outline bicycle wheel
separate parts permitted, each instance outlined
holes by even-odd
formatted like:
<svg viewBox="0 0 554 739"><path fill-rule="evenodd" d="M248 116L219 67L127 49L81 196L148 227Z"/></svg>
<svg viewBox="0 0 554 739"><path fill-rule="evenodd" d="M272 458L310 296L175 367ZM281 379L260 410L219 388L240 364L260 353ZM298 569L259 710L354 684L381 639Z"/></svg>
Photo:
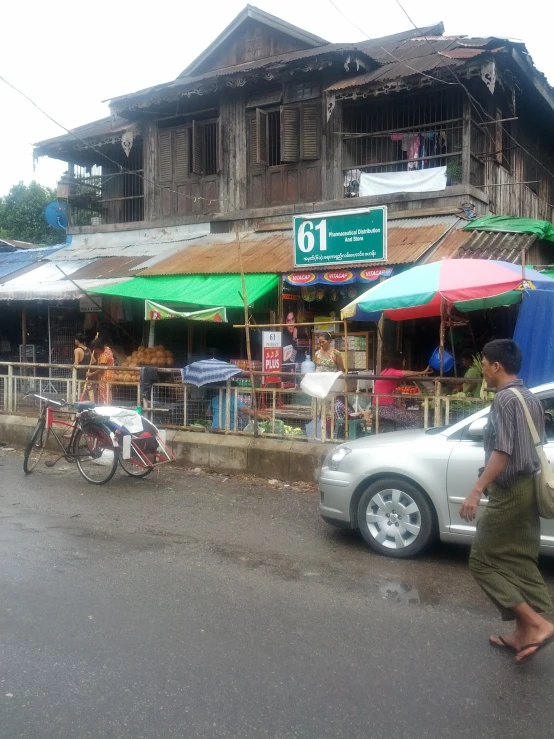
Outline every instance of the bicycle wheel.
<svg viewBox="0 0 554 739"><path fill-rule="evenodd" d="M119 458L119 463L122 469L130 476L136 478L144 478L153 471L153 467L148 467L146 468L142 467L133 461L133 457L127 459L123 459L121 455Z"/></svg>
<svg viewBox="0 0 554 739"><path fill-rule="evenodd" d="M119 456L118 450L114 448L109 429L99 424L94 424L78 430L75 437L73 452L79 471L88 482L98 485L106 483L113 477L117 468Z"/></svg>
<svg viewBox="0 0 554 739"><path fill-rule="evenodd" d="M37 423L25 450L24 455L23 467L25 474L30 474L37 466L42 456L47 443L50 429L46 429L46 424L44 418L40 418Z"/></svg>

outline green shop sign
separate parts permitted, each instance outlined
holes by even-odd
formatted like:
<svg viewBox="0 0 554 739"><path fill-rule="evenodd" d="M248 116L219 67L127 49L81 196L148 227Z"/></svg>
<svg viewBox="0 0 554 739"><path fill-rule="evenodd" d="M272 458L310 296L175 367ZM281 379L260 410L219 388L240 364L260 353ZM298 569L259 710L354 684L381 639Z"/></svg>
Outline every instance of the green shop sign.
<svg viewBox="0 0 554 739"><path fill-rule="evenodd" d="M378 262L387 261L387 206L377 207L327 213L310 216L294 216L294 243L295 267L326 267L332 265Z"/></svg>

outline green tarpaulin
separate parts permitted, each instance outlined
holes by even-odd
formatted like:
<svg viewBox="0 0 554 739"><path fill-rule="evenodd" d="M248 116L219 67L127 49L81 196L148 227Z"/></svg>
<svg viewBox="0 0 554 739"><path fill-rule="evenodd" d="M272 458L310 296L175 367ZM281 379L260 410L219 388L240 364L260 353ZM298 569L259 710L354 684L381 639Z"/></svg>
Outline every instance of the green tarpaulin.
<svg viewBox="0 0 554 739"><path fill-rule="evenodd" d="M465 225L463 230L481 230L498 232L535 234L538 239L554 242L554 227L550 222L542 220L529 219L506 216L485 216L476 219Z"/></svg>
<svg viewBox="0 0 554 739"><path fill-rule="evenodd" d="M139 299L192 305L236 308L243 307L241 276L236 274L212 274L210 275L192 275L137 277L119 284L95 289L91 291L97 294ZM263 274L247 274L245 278L248 303L250 305L276 286L278 281L277 275Z"/></svg>

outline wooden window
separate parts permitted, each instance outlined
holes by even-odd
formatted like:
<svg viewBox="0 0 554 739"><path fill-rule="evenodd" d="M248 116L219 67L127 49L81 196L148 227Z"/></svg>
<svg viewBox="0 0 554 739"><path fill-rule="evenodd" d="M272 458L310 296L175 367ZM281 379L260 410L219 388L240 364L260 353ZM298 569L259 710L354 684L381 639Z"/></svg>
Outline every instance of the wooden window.
<svg viewBox="0 0 554 739"><path fill-rule="evenodd" d="M219 121L198 122L194 120L192 124L158 132L158 182L184 182L190 178L191 174L199 176L209 176L217 174L221 170L222 150L221 127Z"/></svg>
<svg viewBox="0 0 554 739"><path fill-rule="evenodd" d="M258 108L252 117L250 126L251 138L251 165L275 166L303 161L316 160L320 158L321 120L321 105L312 103L298 105L282 106L278 109L264 111Z"/></svg>
<svg viewBox="0 0 554 739"><path fill-rule="evenodd" d="M221 128L219 121L203 122L201 123L194 121L192 125L192 137L191 150L192 172L199 176L209 176L217 174L220 170L221 152L222 145Z"/></svg>
<svg viewBox="0 0 554 739"><path fill-rule="evenodd" d="M281 162L298 162L300 158L300 121L299 108L295 106L281 106L280 114L280 121L281 127L280 131L281 157Z"/></svg>
<svg viewBox="0 0 554 739"><path fill-rule="evenodd" d="M173 178L172 175L172 131L163 131L158 134L158 178L160 182L171 182Z"/></svg>
<svg viewBox="0 0 554 739"><path fill-rule="evenodd" d="M268 114L261 109L257 108L255 112L255 116L253 120L252 129L253 133L252 148L252 163L254 164L267 166L270 163L268 159Z"/></svg>
<svg viewBox="0 0 554 739"><path fill-rule="evenodd" d="M319 85L311 82L304 81L297 83L290 83L286 85L284 97L284 102L289 103L317 98L320 98L321 94L321 89Z"/></svg>
<svg viewBox="0 0 554 739"><path fill-rule="evenodd" d="M320 132L319 123L321 115L321 107L318 103L314 105L304 105L301 109L301 118L302 122L301 129L301 150L300 154L302 160L316 160L320 158L320 141L321 137Z"/></svg>

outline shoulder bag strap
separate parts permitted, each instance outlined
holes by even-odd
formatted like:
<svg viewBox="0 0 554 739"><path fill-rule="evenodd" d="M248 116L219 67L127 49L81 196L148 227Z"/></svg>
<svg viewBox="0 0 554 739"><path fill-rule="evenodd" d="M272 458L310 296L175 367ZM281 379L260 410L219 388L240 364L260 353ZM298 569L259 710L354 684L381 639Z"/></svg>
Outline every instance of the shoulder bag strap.
<svg viewBox="0 0 554 739"><path fill-rule="evenodd" d="M542 442L540 439L536 428L527 405L520 391L514 388L509 388L516 396L519 400L523 408L526 419L535 447L542 447Z"/></svg>

